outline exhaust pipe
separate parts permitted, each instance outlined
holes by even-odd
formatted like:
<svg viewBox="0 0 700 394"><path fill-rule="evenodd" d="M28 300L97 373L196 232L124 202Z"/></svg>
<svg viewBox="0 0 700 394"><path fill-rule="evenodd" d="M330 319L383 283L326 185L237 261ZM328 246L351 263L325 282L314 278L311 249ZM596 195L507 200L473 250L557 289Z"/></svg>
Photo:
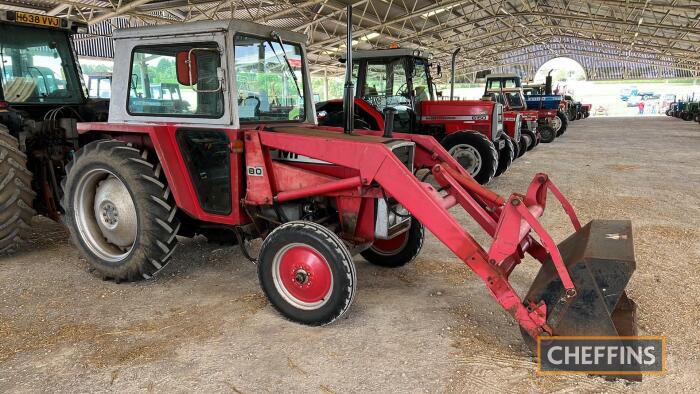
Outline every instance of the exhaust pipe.
<svg viewBox="0 0 700 394"><path fill-rule="evenodd" d="M345 68L345 73L344 96L343 102L344 120L344 133L351 134L354 127L354 85L352 79L352 69L353 65L352 56L352 6L351 4L346 7L347 17L346 57Z"/></svg>
<svg viewBox="0 0 700 394"><path fill-rule="evenodd" d="M552 78L551 73L553 70L554 69L550 70L546 78L545 87L545 95L552 95Z"/></svg>
<svg viewBox="0 0 700 394"><path fill-rule="evenodd" d="M454 86L455 82L456 62L456 57L459 52L462 49L459 47L455 49L456 50L452 53L451 64L451 69L450 90L450 100L451 102L454 98Z"/></svg>

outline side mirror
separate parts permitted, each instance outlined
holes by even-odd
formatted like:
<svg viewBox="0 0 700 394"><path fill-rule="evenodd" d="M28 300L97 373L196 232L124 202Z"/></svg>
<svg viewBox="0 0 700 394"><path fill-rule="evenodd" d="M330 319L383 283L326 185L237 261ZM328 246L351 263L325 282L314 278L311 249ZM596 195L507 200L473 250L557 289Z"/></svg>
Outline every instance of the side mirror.
<svg viewBox="0 0 700 394"><path fill-rule="evenodd" d="M194 49L187 51L181 51L176 54L176 68L177 80L179 84L187 86L192 86L196 84L199 78L198 71L197 58L192 53Z"/></svg>

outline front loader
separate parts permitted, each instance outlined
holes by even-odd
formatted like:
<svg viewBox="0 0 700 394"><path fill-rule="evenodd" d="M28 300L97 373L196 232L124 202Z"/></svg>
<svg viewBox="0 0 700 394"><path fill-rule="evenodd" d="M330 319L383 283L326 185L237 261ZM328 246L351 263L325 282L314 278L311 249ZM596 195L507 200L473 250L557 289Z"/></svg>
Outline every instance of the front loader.
<svg viewBox="0 0 700 394"><path fill-rule="evenodd" d="M116 63L109 122L79 125L82 135L97 134L110 137L88 144L76 153L64 185L65 220L77 248L99 275L120 281L153 277L168 263L180 235L189 235L206 228L228 230L248 257L247 239L264 239L256 260L260 284L272 306L290 320L309 325L326 325L346 313L356 294L357 279L354 255L359 254L370 263L392 268L410 263L422 249L425 228L475 272L498 303L520 324L526 342L552 335L626 335L631 333L615 319L622 307L634 312L623 291L634 269L631 227L628 221L594 220L582 227L572 207L547 175L537 173L525 194L499 195L479 185L431 135L395 133L390 113L382 132L353 129L352 80L347 72L344 128L317 127L304 46L306 36L245 21L229 20L119 30L114 33L115 56L132 62ZM150 80L156 70L149 65L173 62L177 67L160 83L176 81L190 103L178 109L154 98L145 103L133 90L135 71ZM546 208L548 194L560 202L571 220L573 234L558 246L539 221ZM518 296L508 278L529 253L542 267L526 298ZM450 209L458 207L469 215L493 240L482 247L462 226ZM438 188L416 176L417 171L431 173Z"/></svg>

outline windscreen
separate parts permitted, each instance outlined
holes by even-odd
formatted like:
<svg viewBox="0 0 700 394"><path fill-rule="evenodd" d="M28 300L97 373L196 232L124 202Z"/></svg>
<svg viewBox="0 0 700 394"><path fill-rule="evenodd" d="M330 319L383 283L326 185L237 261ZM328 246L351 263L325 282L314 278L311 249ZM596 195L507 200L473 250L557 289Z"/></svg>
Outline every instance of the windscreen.
<svg viewBox="0 0 700 394"><path fill-rule="evenodd" d="M82 100L81 85L78 78L77 68L72 58L68 35L65 31L5 24L0 24L0 74L4 99L12 104L58 104L77 103Z"/></svg>
<svg viewBox="0 0 700 394"><path fill-rule="evenodd" d="M304 87L306 83L304 73L302 51L300 45L291 43L281 42L276 39L255 37L239 34L235 36L235 48L234 59L238 97L239 121L243 123L286 121L300 121L305 119Z"/></svg>

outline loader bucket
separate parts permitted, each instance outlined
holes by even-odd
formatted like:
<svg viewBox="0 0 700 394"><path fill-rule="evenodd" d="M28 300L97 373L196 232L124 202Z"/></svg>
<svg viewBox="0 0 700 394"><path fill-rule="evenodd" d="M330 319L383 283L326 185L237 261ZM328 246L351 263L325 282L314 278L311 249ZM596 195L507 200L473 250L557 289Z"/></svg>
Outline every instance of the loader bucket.
<svg viewBox="0 0 700 394"><path fill-rule="evenodd" d="M566 292L550 258L543 264L524 300L529 305L538 305L543 301L547 307L547 324L555 336L633 336L637 334L635 315L636 309L635 303L627 297L624 290L635 268L632 234L630 221L610 220L593 220L558 245L559 249L576 289L576 295L567 299ZM532 346L536 343L524 332L526 342ZM626 379L635 379L629 375Z"/></svg>

